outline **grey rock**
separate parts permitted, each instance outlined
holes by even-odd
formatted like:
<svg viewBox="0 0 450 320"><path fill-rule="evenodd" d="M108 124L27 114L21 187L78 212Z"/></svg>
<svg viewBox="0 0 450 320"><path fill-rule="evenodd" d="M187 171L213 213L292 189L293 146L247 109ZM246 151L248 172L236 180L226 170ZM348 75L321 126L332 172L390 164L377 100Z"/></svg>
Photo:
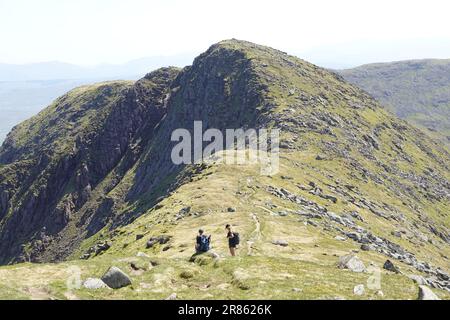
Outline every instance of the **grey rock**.
<svg viewBox="0 0 450 320"><path fill-rule="evenodd" d="M391 234L396 237L401 238L402 237L402 233L399 231L392 231Z"/></svg>
<svg viewBox="0 0 450 320"><path fill-rule="evenodd" d="M177 294L176 293L172 293L170 296L165 299L166 300L177 300Z"/></svg>
<svg viewBox="0 0 450 320"><path fill-rule="evenodd" d="M107 286L113 289L117 289L131 285L131 280L128 275L125 274L122 270L117 267L114 267L114 266L109 269L101 279Z"/></svg>
<svg viewBox="0 0 450 320"><path fill-rule="evenodd" d="M421 300L440 300L440 298L436 296L436 294L429 288L423 285L420 285L419 288L419 295L418 299Z"/></svg>
<svg viewBox="0 0 450 320"><path fill-rule="evenodd" d="M447 281L449 281L450 279L450 275L446 273L440 269L438 268L436 271L437 276L442 280Z"/></svg>
<svg viewBox="0 0 450 320"><path fill-rule="evenodd" d="M85 260L98 255L110 249L111 246L109 242L105 241L107 242L100 242L89 248L86 253L83 254L80 258L80 259Z"/></svg>
<svg viewBox="0 0 450 320"><path fill-rule="evenodd" d="M287 241L285 240L276 240L272 241L272 244L279 246L286 247L289 245Z"/></svg>
<svg viewBox="0 0 450 320"><path fill-rule="evenodd" d="M351 239L355 241L358 241L359 242L361 238L361 235L357 233L347 233L346 236Z"/></svg>
<svg viewBox="0 0 450 320"><path fill-rule="evenodd" d="M307 224L308 224L314 227L318 227L318 224L315 222L311 220L307 220Z"/></svg>
<svg viewBox="0 0 450 320"><path fill-rule="evenodd" d="M389 260L388 260L384 263L383 268L386 270L396 273L400 273L400 270Z"/></svg>
<svg viewBox="0 0 450 320"><path fill-rule="evenodd" d="M107 286L101 279L97 278L88 278L83 284L83 285L86 289L95 290L105 288L107 288Z"/></svg>
<svg viewBox="0 0 450 320"><path fill-rule="evenodd" d="M366 272L366 268L364 264L357 256L353 255L345 255L347 256L342 256L339 260L338 267L341 269L347 269L357 273Z"/></svg>
<svg viewBox="0 0 450 320"><path fill-rule="evenodd" d="M350 215L354 218L362 222L364 222L364 219L355 211L351 212L350 211Z"/></svg>
<svg viewBox="0 0 450 320"><path fill-rule="evenodd" d="M408 277L412 280L419 285L427 285L427 281L424 277L417 275L409 275Z"/></svg>
<svg viewBox="0 0 450 320"><path fill-rule="evenodd" d="M284 211L280 211L278 214L278 215L283 217L288 216L288 212Z"/></svg>
<svg viewBox="0 0 450 320"><path fill-rule="evenodd" d="M147 249L151 248L155 245L157 244L161 244L162 245L167 243L170 241L171 237L166 235L161 235L159 236L150 238L146 245Z"/></svg>
<svg viewBox="0 0 450 320"><path fill-rule="evenodd" d="M88 260L89 259L91 255L87 253L86 253L81 256L80 257L81 260Z"/></svg>
<svg viewBox="0 0 450 320"><path fill-rule="evenodd" d="M142 252L138 252L136 255L137 257L146 258L150 258L150 256Z"/></svg>
<svg viewBox="0 0 450 320"><path fill-rule="evenodd" d="M354 287L353 293L356 295L361 296L365 294L365 289L364 285L360 284L362 285L358 285Z"/></svg>
<svg viewBox="0 0 450 320"><path fill-rule="evenodd" d="M143 238L145 236L141 234L137 234L139 235L136 235L136 241L137 241Z"/></svg>
<svg viewBox="0 0 450 320"><path fill-rule="evenodd" d="M340 236L336 236L334 239L338 241L346 241L347 239L347 238Z"/></svg>
<svg viewBox="0 0 450 320"><path fill-rule="evenodd" d="M328 159L323 155L317 155L316 158L316 160L321 161Z"/></svg>

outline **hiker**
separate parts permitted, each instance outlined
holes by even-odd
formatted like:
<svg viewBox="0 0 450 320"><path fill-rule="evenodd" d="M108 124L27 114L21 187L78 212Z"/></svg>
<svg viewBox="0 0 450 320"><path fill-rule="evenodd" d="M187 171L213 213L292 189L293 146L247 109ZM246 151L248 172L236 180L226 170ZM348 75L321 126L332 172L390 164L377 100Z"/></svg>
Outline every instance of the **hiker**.
<svg viewBox="0 0 450 320"><path fill-rule="evenodd" d="M236 254L236 249L237 249L240 242L239 233L233 232L230 224L227 224L226 226L228 242L229 242L229 248L231 256L233 256L233 258Z"/></svg>
<svg viewBox="0 0 450 320"><path fill-rule="evenodd" d="M195 248L197 253L204 253L210 251L211 235L208 236L204 234L204 230L200 229L197 236Z"/></svg>

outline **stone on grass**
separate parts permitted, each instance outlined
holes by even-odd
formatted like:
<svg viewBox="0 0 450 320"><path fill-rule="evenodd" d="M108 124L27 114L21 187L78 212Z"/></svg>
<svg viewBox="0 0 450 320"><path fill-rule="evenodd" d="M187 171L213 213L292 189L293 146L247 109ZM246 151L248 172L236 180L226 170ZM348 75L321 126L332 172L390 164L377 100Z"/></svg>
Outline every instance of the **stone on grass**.
<svg viewBox="0 0 450 320"><path fill-rule="evenodd" d="M400 270L389 260L387 260L383 266L384 269L395 273L400 273Z"/></svg>
<svg viewBox="0 0 450 320"><path fill-rule="evenodd" d="M165 299L166 300L177 300L177 294L176 293L172 293L170 296Z"/></svg>
<svg viewBox="0 0 450 320"><path fill-rule="evenodd" d="M109 269L101 279L107 286L113 289L117 289L131 285L131 280L128 275L125 274L122 270L117 267L114 266Z"/></svg>
<svg viewBox="0 0 450 320"><path fill-rule="evenodd" d="M408 277L412 280L419 285L427 285L427 281L423 276L417 275L409 275Z"/></svg>
<svg viewBox="0 0 450 320"><path fill-rule="evenodd" d="M419 295L418 299L421 300L440 300L440 299L431 289L426 286L422 285L420 285L419 288Z"/></svg>
<svg viewBox="0 0 450 320"><path fill-rule="evenodd" d="M364 295L365 291L364 285L360 284L362 285L359 285L355 286L353 291L355 295L361 296Z"/></svg>
<svg viewBox="0 0 450 320"><path fill-rule="evenodd" d="M366 268L364 264L357 256L353 255L345 255L347 256L342 256L339 260L338 267L341 269L347 269L358 273L365 272Z"/></svg>
<svg viewBox="0 0 450 320"><path fill-rule="evenodd" d="M95 290L105 288L108 286L100 279L98 278L88 278L83 284L83 285L86 289Z"/></svg>
<svg viewBox="0 0 450 320"><path fill-rule="evenodd" d="M279 246L286 247L289 245L287 241L285 240L276 240L272 241L272 244Z"/></svg>
<svg viewBox="0 0 450 320"><path fill-rule="evenodd" d="M167 243L171 240L171 236L164 235L160 235L160 236L150 238L147 243L146 245L147 249L149 249L153 247L153 246L157 244L161 244L162 245Z"/></svg>
<svg viewBox="0 0 450 320"><path fill-rule="evenodd" d="M142 252L138 252L136 256L138 257L145 258L150 258L150 256Z"/></svg>
<svg viewBox="0 0 450 320"><path fill-rule="evenodd" d="M190 279L194 277L194 272L190 270L185 270L180 273L180 277L184 279Z"/></svg>

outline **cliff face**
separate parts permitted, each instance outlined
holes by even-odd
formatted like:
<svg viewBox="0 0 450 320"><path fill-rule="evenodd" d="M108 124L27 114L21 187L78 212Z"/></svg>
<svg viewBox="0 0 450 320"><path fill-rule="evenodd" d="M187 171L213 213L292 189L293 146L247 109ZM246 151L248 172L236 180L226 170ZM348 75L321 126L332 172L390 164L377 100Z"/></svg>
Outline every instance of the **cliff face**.
<svg viewBox="0 0 450 320"><path fill-rule="evenodd" d="M137 159L141 151L143 139L151 139L154 128L166 113L164 101L168 85L179 71L174 69L162 69L147 76L136 83L114 82L79 88L58 99L54 104L35 117L14 128L3 145L0 154L0 170L1 179L0 192L2 199L0 208L1 226L1 259L3 263L14 260L39 260L39 255L60 238L60 233L72 219L77 219L76 214L90 199L93 191L107 179L105 190L114 188L115 181L129 169Z"/></svg>
<svg viewBox="0 0 450 320"><path fill-rule="evenodd" d="M195 60L193 65L182 70L166 69L155 71L136 83L109 83L77 89L58 100L45 111L14 129L0 150L0 262L24 261L57 261L66 258L73 252L98 236L115 238L122 227L131 226L137 218L159 213L170 218L179 211L159 212L159 202L182 192L182 188L193 184L210 166L175 166L170 159L172 147L171 134L177 127L192 130L194 121L203 121L204 130L210 128L225 129L277 127L281 129L281 159L282 175L253 187L255 191L268 190L260 199L280 198L289 203L306 204L323 215L322 219L334 218L324 214L331 210L343 213L364 212L372 223L368 228L379 236L389 237L390 232L402 227L413 235L407 248L413 252L415 242L425 233L448 252L450 219L446 209L449 203L449 156L446 151L419 131L385 111L368 95L332 73L276 50L237 40L228 40L215 45ZM213 200L204 203L207 191L200 191L189 199L192 207L201 206L203 211L216 210ZM232 173L226 172L223 182L230 175L250 174L238 168ZM302 190L303 197L294 198L292 188ZM387 245L378 249L382 253L394 255ZM250 180L257 180L257 176L246 176ZM437 249L429 244L434 256ZM337 232L348 232L338 226ZM404 252L403 258L413 259Z"/></svg>

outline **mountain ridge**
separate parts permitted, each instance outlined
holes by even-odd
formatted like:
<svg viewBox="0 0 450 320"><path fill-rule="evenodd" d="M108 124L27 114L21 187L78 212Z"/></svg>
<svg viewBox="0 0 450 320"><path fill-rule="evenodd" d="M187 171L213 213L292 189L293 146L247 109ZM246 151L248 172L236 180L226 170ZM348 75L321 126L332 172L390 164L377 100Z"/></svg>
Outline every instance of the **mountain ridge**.
<svg viewBox="0 0 450 320"><path fill-rule="evenodd" d="M304 269L310 263L327 274L352 281L356 275L341 274L333 268L335 256L356 249L366 262L372 259L378 263L387 257L396 261L405 271L424 273L437 289L445 290L450 237L447 208L449 199L449 154L444 148L417 129L387 112L367 93L344 81L340 76L274 49L232 39L213 45L190 66L181 70L171 68L155 71L136 83L115 83L71 93L59 100L47 110L57 121L34 118L13 131L0 149L0 218L1 262L76 262L93 272L93 266L114 262L128 268L121 259L135 255L138 250L144 250L149 237L164 234L171 239L168 246L147 247L147 254L163 259L174 270L188 267L190 235L204 225L218 238L225 222L230 221L242 230L243 244L248 244L240 266L226 260L225 267L247 274L245 279L233 279L233 293L241 297L247 280L254 289L249 262L253 262L262 268L279 268L277 258L286 262L286 273L303 273L294 267L298 262ZM281 128L280 173L272 177L260 176L254 165L234 166L210 164L175 166L169 158L174 143L169 140L173 130L181 127L192 131L193 121L204 121L205 128ZM386 274L390 297L400 296L395 280L406 286L405 294L414 294L414 286L404 278ZM26 185L20 190L19 182L30 181L38 187L31 191ZM45 192L42 187L52 184L64 192ZM286 249L277 249L279 241L287 238L289 243ZM361 243L372 247L367 254L357 250ZM337 280L328 279L321 290L332 290L327 284ZM50 155L42 146L57 146ZM35 167L39 174L30 176L29 167ZM311 289L310 295L319 298L321 293ZM107 250L95 253L107 241ZM151 281L146 273L135 276ZM208 273L221 272L220 263L217 270L208 269ZM200 266L195 271L208 277ZM23 220L28 218L27 229L23 230ZM212 296L224 297L220 289ZM217 243L218 250L225 250L224 244ZM188 296L191 291L176 287ZM345 288L344 279L336 287ZM29 137L20 131L31 132Z"/></svg>
<svg viewBox="0 0 450 320"><path fill-rule="evenodd" d="M90 66L84 66L76 64L58 61L52 61L22 64L12 64L0 63L0 81L39 81L64 80L74 80L105 79L120 78L133 79L141 77L149 71L157 68L161 66L169 65L184 66L192 61L193 54L177 54L179 55L146 57L131 60L127 62L119 64L101 64Z"/></svg>

